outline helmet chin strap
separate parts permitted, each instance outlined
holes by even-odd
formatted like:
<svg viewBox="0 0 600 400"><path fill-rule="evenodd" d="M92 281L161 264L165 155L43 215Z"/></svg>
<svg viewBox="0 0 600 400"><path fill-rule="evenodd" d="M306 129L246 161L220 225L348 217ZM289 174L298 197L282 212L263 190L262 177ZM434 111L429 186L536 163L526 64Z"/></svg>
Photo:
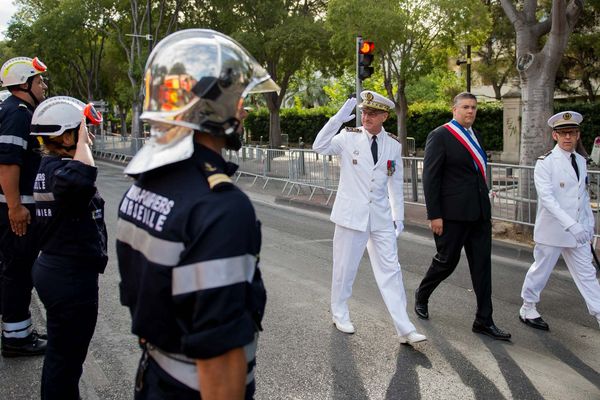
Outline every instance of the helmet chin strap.
<svg viewBox="0 0 600 400"><path fill-rule="evenodd" d="M32 78L27 79L27 89L24 89L18 86L14 87L13 91L14 90L21 91L25 92L29 94L34 103L34 108L38 106L41 103L37 99L33 93L31 89L32 87Z"/></svg>
<svg viewBox="0 0 600 400"><path fill-rule="evenodd" d="M242 147L241 136L239 133L235 132L226 136L225 137L225 147L228 151L229 150L237 151Z"/></svg>

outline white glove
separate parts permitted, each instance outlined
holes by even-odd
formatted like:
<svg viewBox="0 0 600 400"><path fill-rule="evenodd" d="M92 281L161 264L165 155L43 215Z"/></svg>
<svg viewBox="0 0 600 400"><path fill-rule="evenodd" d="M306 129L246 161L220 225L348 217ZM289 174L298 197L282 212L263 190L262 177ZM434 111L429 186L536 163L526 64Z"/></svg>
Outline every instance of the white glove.
<svg viewBox="0 0 600 400"><path fill-rule="evenodd" d="M593 240L594 236L594 226L589 226L589 225L585 227L585 230L588 235L588 241L590 242Z"/></svg>
<svg viewBox="0 0 600 400"><path fill-rule="evenodd" d="M401 220L396 220L395 222L394 220L395 228L395 233L397 239L401 233L404 229L403 221Z"/></svg>
<svg viewBox="0 0 600 400"><path fill-rule="evenodd" d="M577 223L568 228L568 230L575 238L578 244L582 245L588 242L588 234L580 223Z"/></svg>
<svg viewBox="0 0 600 400"><path fill-rule="evenodd" d="M355 118L355 114L353 114L357 103L356 98L352 97L352 98L348 99L336 114L332 118L336 120L337 122L341 123L345 123Z"/></svg>

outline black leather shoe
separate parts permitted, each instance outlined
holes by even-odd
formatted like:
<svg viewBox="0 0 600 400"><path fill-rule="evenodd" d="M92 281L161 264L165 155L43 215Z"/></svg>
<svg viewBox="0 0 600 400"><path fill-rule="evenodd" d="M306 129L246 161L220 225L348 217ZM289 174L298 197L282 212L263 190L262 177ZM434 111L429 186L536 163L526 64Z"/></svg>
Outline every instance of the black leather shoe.
<svg viewBox="0 0 600 400"><path fill-rule="evenodd" d="M487 326L483 325L483 324L476 321L473 324L472 331L476 333L480 333L491 337L498 340L502 340L509 341L511 337L511 334L500 329L494 324Z"/></svg>
<svg viewBox="0 0 600 400"><path fill-rule="evenodd" d="M536 329L548 331L549 329L549 325L540 317L533 319L529 319L519 316L520 321L529 326Z"/></svg>
<svg viewBox="0 0 600 400"><path fill-rule="evenodd" d="M1 350L2 357L12 357L31 356L44 355L45 351L46 351L47 341L42 338L35 331L26 338L20 339L8 338L2 337Z"/></svg>
<svg viewBox="0 0 600 400"><path fill-rule="evenodd" d="M422 303L418 302L417 297L417 293L415 293L415 303L414 310L417 316L422 319L427 319L429 318L428 309L428 304L426 303Z"/></svg>

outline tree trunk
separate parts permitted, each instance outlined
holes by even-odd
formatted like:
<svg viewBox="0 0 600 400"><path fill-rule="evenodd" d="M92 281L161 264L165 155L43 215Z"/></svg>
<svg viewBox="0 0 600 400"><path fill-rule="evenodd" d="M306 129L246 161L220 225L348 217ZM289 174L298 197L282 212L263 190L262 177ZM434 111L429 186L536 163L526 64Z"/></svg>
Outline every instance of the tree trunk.
<svg viewBox="0 0 600 400"><path fill-rule="evenodd" d="M558 68L566 47L570 35L583 7L583 0L559 0L553 0L551 17L538 22L536 12L538 5L537 0L524 0L520 11L510 0L501 0L502 7L515 29L517 42L517 69L520 73L522 96L522 122L520 152L520 165L534 165L537 157L552 147L551 129L547 124L547 120L553 113L554 84ZM521 200L515 211L518 220L533 223L535 219L535 208L532 203L537 198L533 178L533 174L521 169L519 181L519 196ZM540 49L541 38L549 33L548 38Z"/></svg>
<svg viewBox="0 0 600 400"><path fill-rule="evenodd" d="M502 83L497 83L493 82L492 85L494 92L496 101L497 100L502 100L501 90L502 86Z"/></svg>
<svg viewBox="0 0 600 400"><path fill-rule="evenodd" d="M122 137L128 136L127 135L128 131L127 130L126 114L126 109L123 107L119 106L119 110L121 125L121 133Z"/></svg>
<svg viewBox="0 0 600 400"><path fill-rule="evenodd" d="M582 85L587 93L587 99L590 103L594 103L596 99L596 92L594 89L589 73L584 73L581 79L582 83Z"/></svg>
<svg viewBox="0 0 600 400"><path fill-rule="evenodd" d="M547 120L553 111L554 79L549 79L547 68L549 61L545 62L542 55L538 54L539 60L535 60L531 67L521 73L522 103L522 119L520 151L520 165L534 165L538 157L554 146L551 134L551 129L547 124ZM517 220L535 223L536 208L531 202L537 197L532 173L522 170L519 182L519 197L522 201L516 211Z"/></svg>
<svg viewBox="0 0 600 400"><path fill-rule="evenodd" d="M270 115L269 119L270 123L269 136L269 147L274 148L278 148L281 146L282 142L280 119L280 109L270 110Z"/></svg>
<svg viewBox="0 0 600 400"><path fill-rule="evenodd" d="M142 137L142 126L140 118L142 106L142 102L137 101L132 104L132 125L131 129L132 139L132 150L134 155L138 151L141 146L140 138Z"/></svg>
<svg viewBox="0 0 600 400"><path fill-rule="evenodd" d="M553 140L551 136L551 128L547 125L547 121L553 112L554 78L550 79L547 69L547 64L561 60L545 60L542 55L538 54L539 61L535 61L536 67L533 66L521 73L522 103L522 120L520 152L520 163L523 165L533 165L538 157L553 146Z"/></svg>
<svg viewBox="0 0 600 400"><path fill-rule="evenodd" d="M270 114L269 139L269 148L278 148L281 144L282 140L281 136L280 113L280 108L282 97L284 94L283 89L279 96L277 93L266 93L264 94Z"/></svg>

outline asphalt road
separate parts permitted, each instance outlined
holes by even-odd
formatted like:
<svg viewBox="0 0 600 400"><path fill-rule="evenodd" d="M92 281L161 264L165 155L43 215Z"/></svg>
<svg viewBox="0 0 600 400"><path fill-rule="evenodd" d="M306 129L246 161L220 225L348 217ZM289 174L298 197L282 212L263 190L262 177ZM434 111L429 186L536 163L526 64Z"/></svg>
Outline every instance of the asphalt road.
<svg viewBox="0 0 600 400"><path fill-rule="evenodd" d="M268 305L258 351L257 399L543 399L600 399L600 330L595 319L587 314L587 309L565 268L557 268L544 292L539 309L551 327L550 333L532 330L518 321L520 287L530 260L519 260L497 246L494 252L494 317L497 324L513 334L512 343L498 342L469 331L476 307L467 266L462 262L455 273L436 291L430 301L430 321L412 320L430 341L413 347L399 344L391 321L377 288L368 260L364 258L356 280L350 306L352 319L357 329L354 335L344 335L333 328L329 309L329 295L333 226L325 214L276 205L273 198L257 190L249 192L264 226L261 265L268 292ZM100 316L85 366L81 386L83 399L132 399L133 379L139 355L136 340L129 332L130 321L127 309L120 305L117 290L119 279L114 252L114 233L117 203L131 181L120 173L121 167L100 163L99 187L107 203L106 211L112 257L100 283ZM37 399L42 359L4 359L0 357L0 400ZM421 230L409 227L400 240L400 259L412 317L413 294L434 252L432 239ZM36 299L32 307L34 318L43 331L43 308Z"/></svg>

